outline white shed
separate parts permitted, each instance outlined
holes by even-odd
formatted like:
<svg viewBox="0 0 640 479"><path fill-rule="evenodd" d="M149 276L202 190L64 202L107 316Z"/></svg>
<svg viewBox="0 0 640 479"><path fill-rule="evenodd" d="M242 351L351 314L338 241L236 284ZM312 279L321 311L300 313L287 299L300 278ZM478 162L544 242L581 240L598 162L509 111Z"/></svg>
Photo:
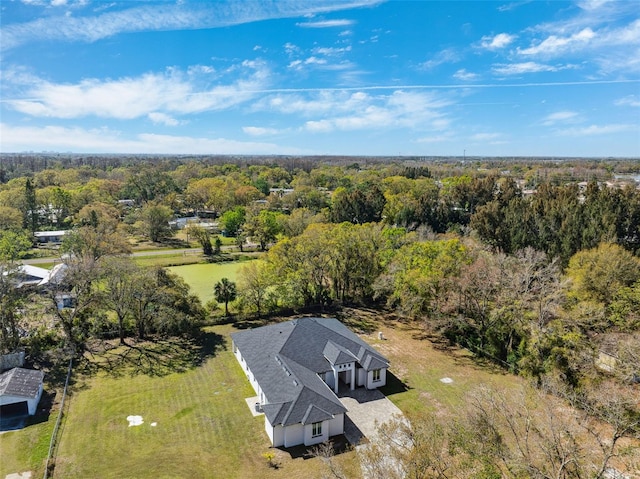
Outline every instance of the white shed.
<svg viewBox="0 0 640 479"><path fill-rule="evenodd" d="M0 374L0 406L15 405L22 403L26 403L27 408L29 415L34 415L43 392L43 383L44 373L40 371L16 367Z"/></svg>

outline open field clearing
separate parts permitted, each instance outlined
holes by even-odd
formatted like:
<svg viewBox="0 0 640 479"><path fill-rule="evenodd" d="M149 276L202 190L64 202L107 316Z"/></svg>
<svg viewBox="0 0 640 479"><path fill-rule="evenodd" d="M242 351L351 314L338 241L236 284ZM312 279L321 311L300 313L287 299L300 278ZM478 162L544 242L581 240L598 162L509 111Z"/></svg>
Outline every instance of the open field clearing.
<svg viewBox="0 0 640 479"><path fill-rule="evenodd" d="M339 315L340 319L357 331L363 331L362 338L377 349L391 361L390 372L394 375L387 379L387 386L381 389L405 414L426 410L435 412L446 410L455 413L462 403L466 393L481 385L487 385L516 390L525 384L523 379L508 373L492 364L474 357L471 352L454 347L450 348L431 342L417 323L404 322L393 319L377 319L381 316L374 310L357 309L351 310L347 309ZM382 332L384 340L379 339L378 332Z"/></svg>
<svg viewBox="0 0 640 479"><path fill-rule="evenodd" d="M200 297L201 301L205 304L213 298L213 290L216 283L225 277L232 281L236 281L238 270L247 262L226 262L224 263L216 263L198 264L169 267L168 270L182 277L191 288L192 292Z"/></svg>

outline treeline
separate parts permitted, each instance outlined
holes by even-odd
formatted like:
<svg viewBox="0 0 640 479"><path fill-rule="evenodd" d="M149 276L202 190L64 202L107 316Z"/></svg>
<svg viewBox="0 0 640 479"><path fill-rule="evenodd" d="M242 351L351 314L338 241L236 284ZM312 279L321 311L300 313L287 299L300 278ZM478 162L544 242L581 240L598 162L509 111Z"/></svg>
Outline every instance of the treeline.
<svg viewBox="0 0 640 479"><path fill-rule="evenodd" d="M321 164L309 170L287 169L276 164L244 165L172 160L99 170L89 168L47 169L28 177L16 178L0 186L0 255L8 261L18 260L31 246L30 232L42 227L71 229L62 248L80 258L100 258L128 253L132 240L165 241L175 233L168 225L171 218L205 213L216 217L227 236L235 236L240 249L248 239L269 251L263 262L249 266L239 284L237 307L260 314L278 309L339 303L376 304L395 309L407 317L424 322L433 331L513 369L536 376L558 370L569 382L580 383L585 367L575 362L598 351L597 340L611 333L637 334L638 295L637 256L640 249L640 191L633 186L617 187L594 181L584 184L537 183L545 171L533 168L516 178L466 164L458 176L440 177L434 166L421 164L347 165ZM192 228L191 240L199 243L206 254L220 253L219 242L212 246L209 232ZM591 162L573 164L574 170L606 169L607 164ZM511 172L528 165L511 163Z"/></svg>
<svg viewBox="0 0 640 479"><path fill-rule="evenodd" d="M529 247L510 255L493 251L474 240L453 235L443 237L370 223L361 225L342 223L310 225L301 235L279 241L259 263L248 266L240 273L238 308L259 313L329 303L376 304L397 311L404 317L423 323L426 329L446 340L462 345L515 371L540 379L546 375L559 375L575 387L594 374L600 344L608 335L620 333L613 355L622 359L616 372L627 380L640 371L640 316L640 259L618 245L607 243L576 253L563 271L559 261Z"/></svg>

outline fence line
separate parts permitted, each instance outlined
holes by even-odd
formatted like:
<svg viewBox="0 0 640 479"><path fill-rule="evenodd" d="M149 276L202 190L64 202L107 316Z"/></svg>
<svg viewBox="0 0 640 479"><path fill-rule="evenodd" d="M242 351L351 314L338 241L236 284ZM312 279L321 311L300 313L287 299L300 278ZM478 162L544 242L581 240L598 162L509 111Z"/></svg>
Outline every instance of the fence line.
<svg viewBox="0 0 640 479"><path fill-rule="evenodd" d="M70 377L72 370L72 366L73 358L71 358L69 362L69 366L67 376L66 378L58 416L52 434L49 447L48 454L45 465L43 479L47 479L49 476L49 467L56 441L56 438L59 427L63 413L65 400L67 393L68 385Z"/></svg>

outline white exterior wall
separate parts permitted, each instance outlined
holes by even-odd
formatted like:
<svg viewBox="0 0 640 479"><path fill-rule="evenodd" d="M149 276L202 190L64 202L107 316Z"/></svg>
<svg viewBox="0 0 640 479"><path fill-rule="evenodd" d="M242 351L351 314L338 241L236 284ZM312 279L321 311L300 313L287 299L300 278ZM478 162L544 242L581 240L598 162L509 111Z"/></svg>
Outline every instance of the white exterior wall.
<svg viewBox="0 0 640 479"><path fill-rule="evenodd" d="M265 429L274 447L279 447L284 445L284 428L280 425L273 427L265 416Z"/></svg>
<svg viewBox="0 0 640 479"><path fill-rule="evenodd" d="M327 421L322 421L322 434L316 437L312 437L313 428L311 423L304 425L304 445L307 446L318 444L323 442L327 440L329 436L329 426Z"/></svg>
<svg viewBox="0 0 640 479"><path fill-rule="evenodd" d="M329 420L325 422L328 426L328 433L329 437L345 433L344 432L344 414L336 414L334 418ZM324 423L323 427L324 429Z"/></svg>
<svg viewBox="0 0 640 479"><path fill-rule="evenodd" d="M0 406L25 402L27 403L28 411L29 415L35 415L37 411L37 406L40 400L43 390L42 384L40 387L37 396L34 398L28 398L13 396L5 395L0 397Z"/></svg>
<svg viewBox="0 0 640 479"><path fill-rule="evenodd" d="M304 425L300 424L294 424L289 426L283 427L284 433L284 447L290 447L304 443Z"/></svg>
<svg viewBox="0 0 640 479"><path fill-rule="evenodd" d="M335 383L335 379L333 371L329 371L325 373L325 383L333 390Z"/></svg>
<svg viewBox="0 0 640 479"><path fill-rule="evenodd" d="M375 389L384 386L386 383L386 368L382 368L380 371L380 381L373 382L373 371L369 371L367 374L367 380L366 389Z"/></svg>
<svg viewBox="0 0 640 479"><path fill-rule="evenodd" d="M246 375L257 396L259 396L259 401L264 404L265 401L264 394L250 369L241 354L239 349L233 344L233 348L234 354L239 363Z"/></svg>
<svg viewBox="0 0 640 479"><path fill-rule="evenodd" d="M273 446L275 447L279 447L284 445L284 441L285 437L284 429L282 426L278 425L273 429L274 431L274 437ZM265 417L265 421L268 422L266 419Z"/></svg>
<svg viewBox="0 0 640 479"><path fill-rule="evenodd" d="M357 385L358 387L362 386L366 386L365 385L367 378L367 372L366 370L362 368L358 368L357 371Z"/></svg>

